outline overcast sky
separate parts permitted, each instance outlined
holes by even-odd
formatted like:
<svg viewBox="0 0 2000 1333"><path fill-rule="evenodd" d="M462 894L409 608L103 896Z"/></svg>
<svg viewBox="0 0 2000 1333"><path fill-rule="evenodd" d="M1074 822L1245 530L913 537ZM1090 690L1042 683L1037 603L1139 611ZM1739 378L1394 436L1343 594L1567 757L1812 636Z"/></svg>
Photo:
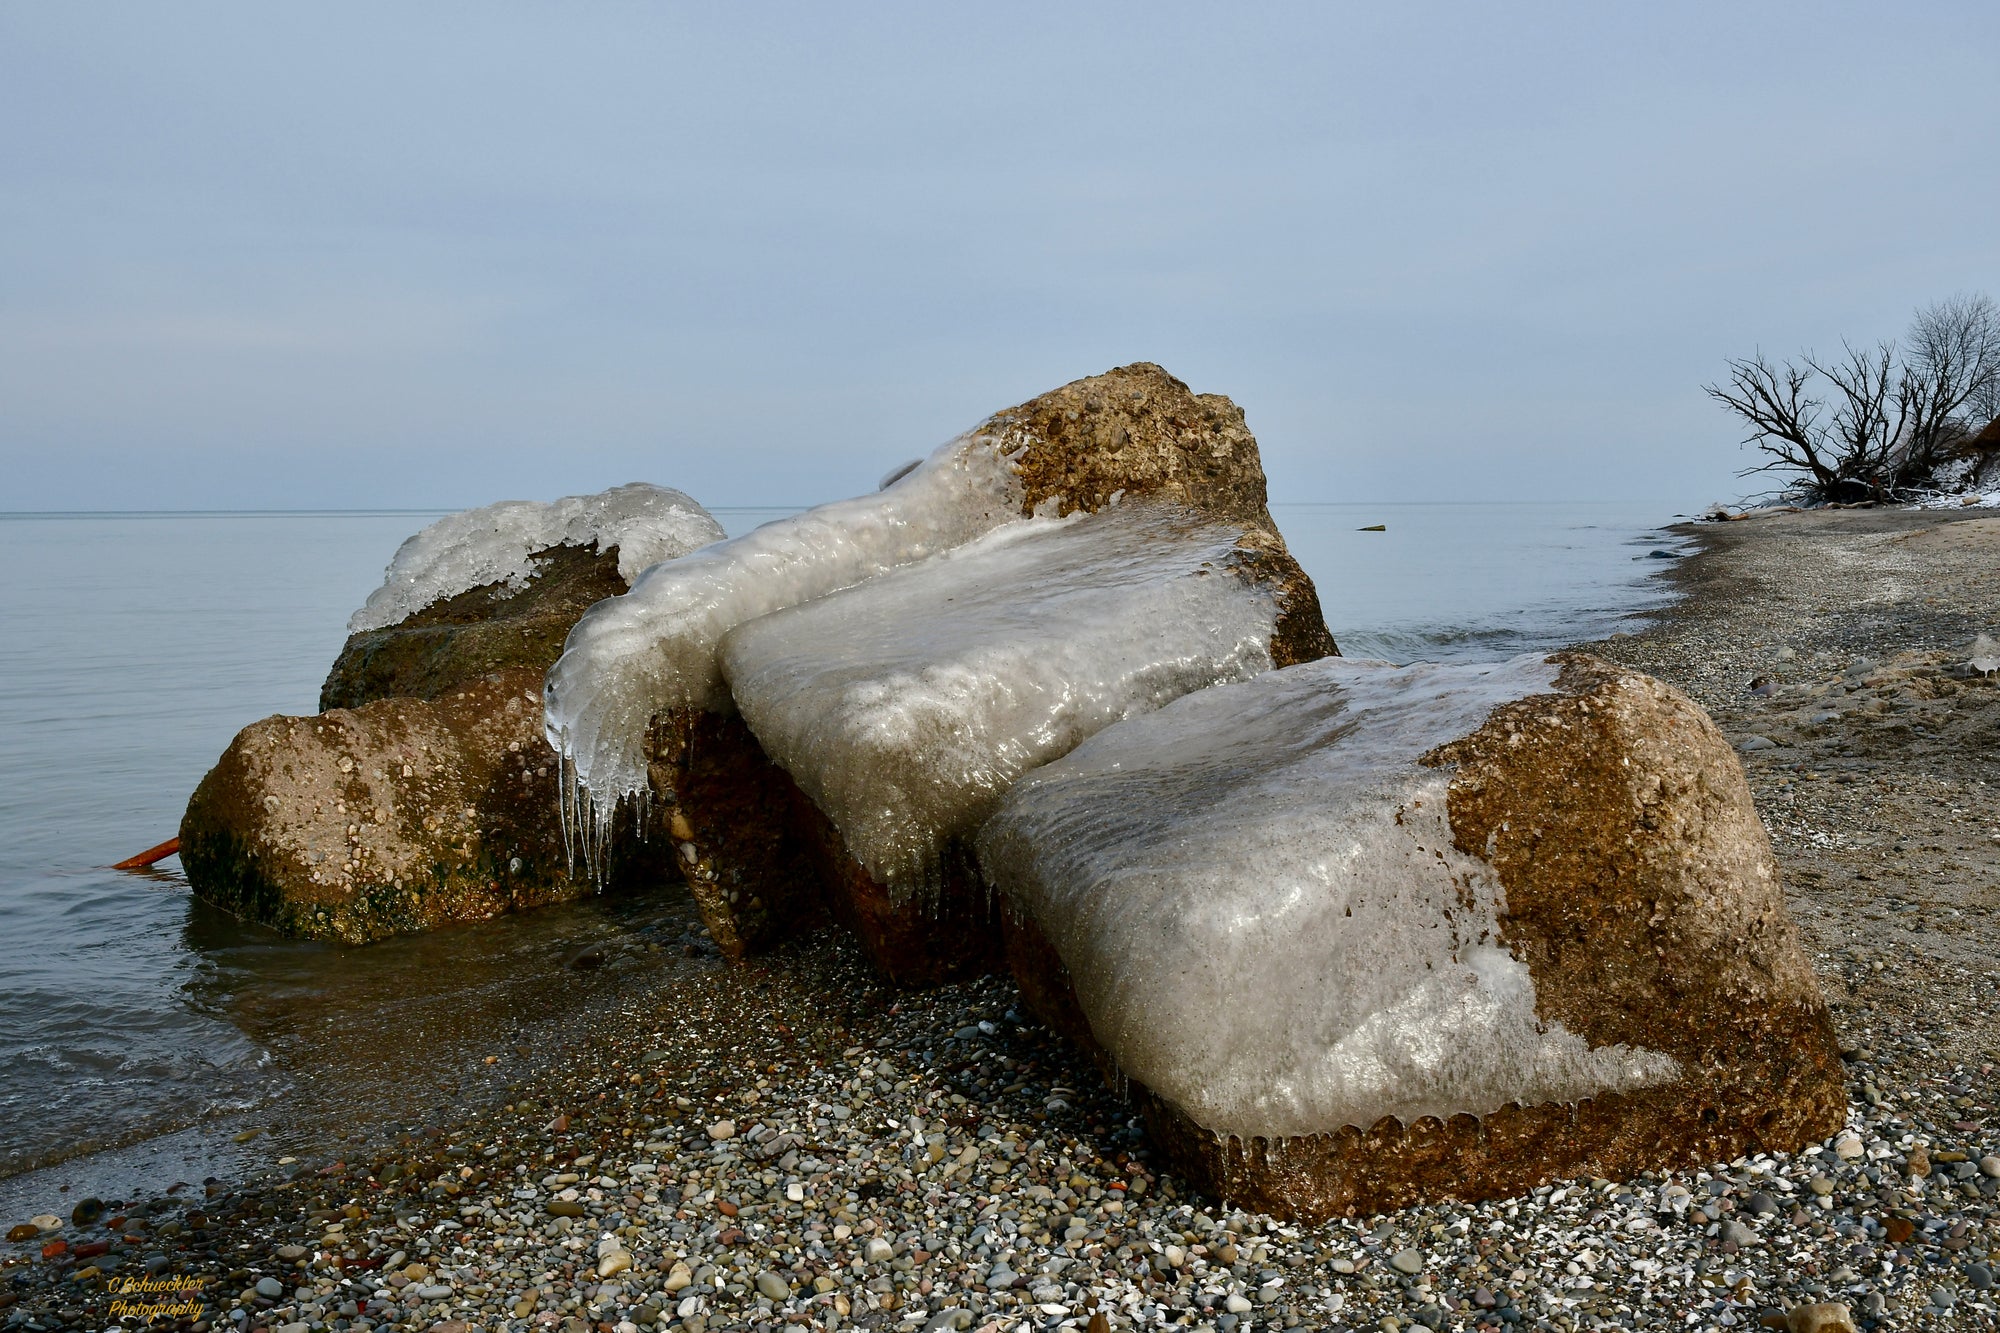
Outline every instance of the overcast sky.
<svg viewBox="0 0 2000 1333"><path fill-rule="evenodd" d="M718 505L809 503L851 492L994 410L1076 377L1144 358L1245 407L1279 500L1658 499L1667 512L1744 491L1736 431L1700 394L1728 355L1897 333L1915 305L1960 290L2000 291L2000 101L1993 78L2000 5L1204 5L102 4L8 2L0 20L0 509L461 506L652 479Z"/></svg>

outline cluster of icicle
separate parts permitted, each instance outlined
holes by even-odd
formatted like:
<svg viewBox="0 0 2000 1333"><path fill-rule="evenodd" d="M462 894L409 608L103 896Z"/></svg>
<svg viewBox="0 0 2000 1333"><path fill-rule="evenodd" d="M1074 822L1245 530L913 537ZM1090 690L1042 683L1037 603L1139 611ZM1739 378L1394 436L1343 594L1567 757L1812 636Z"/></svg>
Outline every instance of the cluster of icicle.
<svg viewBox="0 0 2000 1333"><path fill-rule="evenodd" d="M955 548L1019 516L1023 488L1001 443L987 436L967 436L946 445L879 492L816 507L645 571L626 595L596 604L571 630L563 655L546 678L545 707L547 737L562 759L563 826L577 857L601 878L615 815L622 804L644 806L648 796L645 738L653 720L685 707L725 712L733 707L717 658L721 641L736 626Z"/></svg>

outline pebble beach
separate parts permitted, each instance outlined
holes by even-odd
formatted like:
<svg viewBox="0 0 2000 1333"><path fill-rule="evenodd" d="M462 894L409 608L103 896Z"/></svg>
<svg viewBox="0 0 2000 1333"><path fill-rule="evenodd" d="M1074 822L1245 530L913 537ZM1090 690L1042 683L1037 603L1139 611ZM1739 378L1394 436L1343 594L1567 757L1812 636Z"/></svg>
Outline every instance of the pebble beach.
<svg viewBox="0 0 2000 1333"><path fill-rule="evenodd" d="M527 1060L498 1039L472 1073L478 1091L421 1124L351 1126L347 1139L278 1155L241 1179L200 1181L138 1199L50 1197L39 1215L1 1218L0 1329L158 1327L309 1333L324 1329L502 1330L977 1329L1385 1330L1828 1327L1810 1307L1841 1305L1862 1329L2000 1328L2000 932L2000 804L1987 784L2000 727L2000 679L1971 664L1976 637L2000 630L2000 519L1865 509L1690 527L1699 550L1671 571L1682 600L1644 630L1585 647L1668 680L1708 708L1742 755L1849 1062L1851 1112L1844 1132L1799 1154L1683 1166L1626 1180L1556 1180L1528 1195L1293 1226L1195 1195L1155 1161L1132 1113L1078 1055L1027 1016L1003 976L913 994L884 988L837 933L820 933L746 966L726 966L695 942L656 987L629 989L557 1055Z"/></svg>

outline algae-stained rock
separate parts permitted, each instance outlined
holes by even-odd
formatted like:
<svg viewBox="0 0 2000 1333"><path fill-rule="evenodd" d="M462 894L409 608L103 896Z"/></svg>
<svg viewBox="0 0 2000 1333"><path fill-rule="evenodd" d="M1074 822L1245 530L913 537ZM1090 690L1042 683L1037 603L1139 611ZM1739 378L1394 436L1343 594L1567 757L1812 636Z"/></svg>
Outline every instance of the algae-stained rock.
<svg viewBox="0 0 2000 1333"><path fill-rule="evenodd" d="M1271 669L1275 631L1295 582L1273 572L1270 559L1239 544L1257 530L1175 504L1142 499L1063 519L1023 519L943 556L738 626L722 643L723 670L745 722L825 818L807 817L808 839L837 908L886 976L917 985L994 962L1001 935L969 857L969 840L1021 774L1058 757L1101 728L1194 691Z"/></svg>
<svg viewBox="0 0 2000 1333"><path fill-rule="evenodd" d="M680 491L639 482L594 494L550 501L505 501L441 518L403 542L385 573L385 579L350 620L350 636L321 690L320 709L351 708L385 697L433 698L491 673L529 666L545 671L558 658L569 630L593 603L625 592L644 569L723 538L723 530L700 505Z"/></svg>
<svg viewBox="0 0 2000 1333"><path fill-rule="evenodd" d="M538 670L522 668L473 682L433 700L393 698L309 717L271 717L244 729L196 789L180 826L182 860L195 894L241 916L299 936L357 943L581 896L592 890L588 876L571 875L557 814L556 758L543 736Z"/></svg>
<svg viewBox="0 0 2000 1333"><path fill-rule="evenodd" d="M599 553L586 546L560 546L533 553L529 559L535 575L521 587L495 580L433 602L395 623L350 634L319 694L321 709L355 708L379 699L397 697L432 699L496 672L528 667L544 673L560 654L564 640L577 619L594 603L628 590L618 571L618 549Z"/></svg>
<svg viewBox="0 0 2000 1333"><path fill-rule="evenodd" d="M779 881L808 857L820 866L820 880L838 887L836 906L871 939L876 922L891 934L922 934L917 923L895 923L901 896L848 854L844 832L812 816L781 829L742 822L793 804L744 733L710 750L744 756L734 780L714 774L708 790L741 792L728 813L704 813L704 798L671 789L676 763L658 760L701 748L690 729L701 711L728 719L737 708L719 664L724 637L737 627L939 557L1031 516L1074 515L1153 501L1234 526L1230 573L1275 595L1276 621L1262 634L1271 660L1283 665L1336 652L1310 581L1292 560L1269 517L1260 460L1240 410L1221 396L1195 394L1157 366L1140 364L1081 380L995 416L874 496L841 501L774 524L655 572L629 595L599 605L581 621L548 681L550 723L598 813L649 789L652 801L675 807L692 833L681 853L717 877L755 886L765 904L788 897ZM750 951L773 944L792 927L789 915L767 912L756 922L734 920L730 904L711 893L710 930ZM934 975L937 960L912 961L909 975ZM991 957L967 940L967 959ZM877 960L894 956L883 935ZM717 736L731 727L705 723Z"/></svg>
<svg viewBox="0 0 2000 1333"><path fill-rule="evenodd" d="M1162 1148L1202 1187L1235 1203L1305 1218L1518 1191L1555 1176L1604 1174L1794 1150L1839 1129L1846 1109L1830 1019L1786 911L1767 840L1733 752L1699 708L1662 683L1578 654L1489 665L1403 668L1328 659L1200 693L1109 729L1018 783L978 839L979 863L1009 904L1010 956L1028 1002L1130 1086Z"/></svg>

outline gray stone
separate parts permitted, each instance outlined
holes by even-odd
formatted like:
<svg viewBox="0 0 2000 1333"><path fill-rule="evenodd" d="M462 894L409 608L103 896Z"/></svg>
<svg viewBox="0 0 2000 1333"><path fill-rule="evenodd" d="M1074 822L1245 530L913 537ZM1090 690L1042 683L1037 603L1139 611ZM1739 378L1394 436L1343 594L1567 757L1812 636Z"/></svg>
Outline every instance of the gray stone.
<svg viewBox="0 0 2000 1333"><path fill-rule="evenodd" d="M1423 1256L1414 1249L1405 1249L1392 1256L1390 1263L1398 1271L1408 1275L1414 1275L1422 1271L1424 1264Z"/></svg>
<svg viewBox="0 0 2000 1333"><path fill-rule="evenodd" d="M1757 1243L1758 1234L1746 1224L1732 1218L1722 1224L1718 1239L1725 1242L1733 1242L1740 1247Z"/></svg>
<svg viewBox="0 0 2000 1333"><path fill-rule="evenodd" d="M760 1293L775 1302L785 1301L791 1294L791 1284L782 1276L775 1272L765 1271L757 1276L755 1284Z"/></svg>
<svg viewBox="0 0 2000 1333"><path fill-rule="evenodd" d="M972 1320L971 1311L961 1308L954 1308L941 1311L932 1317L924 1326L925 1333L943 1333L947 1330L965 1330L970 1328Z"/></svg>
<svg viewBox="0 0 2000 1333"><path fill-rule="evenodd" d="M275 1300L283 1294L284 1288L277 1278L267 1276L259 1279L255 1285L256 1292L264 1297Z"/></svg>
<svg viewBox="0 0 2000 1333"><path fill-rule="evenodd" d="M1757 1191L1750 1194L1744 1205L1747 1211L1760 1216L1773 1214L1778 1211L1776 1201L1767 1192Z"/></svg>

